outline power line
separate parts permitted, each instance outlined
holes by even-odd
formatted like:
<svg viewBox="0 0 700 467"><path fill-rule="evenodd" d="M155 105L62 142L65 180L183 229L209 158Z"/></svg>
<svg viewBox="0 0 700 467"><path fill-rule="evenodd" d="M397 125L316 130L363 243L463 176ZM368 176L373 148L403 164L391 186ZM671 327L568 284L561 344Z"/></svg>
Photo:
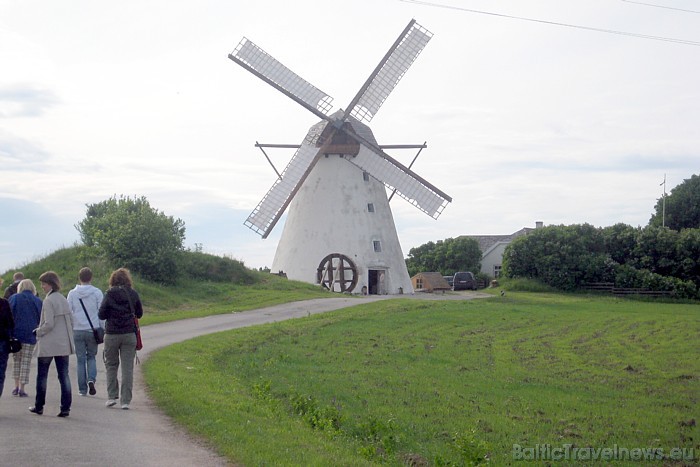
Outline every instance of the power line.
<svg viewBox="0 0 700 467"><path fill-rule="evenodd" d="M700 42L688 40L649 35L599 28L576 25L537 19L510 15L479 10L470 9L459 7L440 4L426 1L416 0L399 0L403 2L418 4L435 7L462 11L499 17L539 23L574 28L584 30L613 34L646 39L662 41L682 44L694 46L700 46Z"/></svg>
<svg viewBox="0 0 700 467"><path fill-rule="evenodd" d="M674 10L683 12L696 13L700 13L700 11L697 11L684 9L672 7L660 5L641 2L629 0L620 0L624 2L637 4L642 5L659 8Z"/></svg>

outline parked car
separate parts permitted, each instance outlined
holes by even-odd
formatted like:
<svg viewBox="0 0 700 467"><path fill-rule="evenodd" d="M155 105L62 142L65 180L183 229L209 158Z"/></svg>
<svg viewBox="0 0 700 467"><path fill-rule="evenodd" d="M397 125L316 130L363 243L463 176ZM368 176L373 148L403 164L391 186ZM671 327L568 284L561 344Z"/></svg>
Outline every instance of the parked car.
<svg viewBox="0 0 700 467"><path fill-rule="evenodd" d="M457 272L454 274L452 286L454 291L461 290L477 290L477 282L475 277L472 272Z"/></svg>
<svg viewBox="0 0 700 467"><path fill-rule="evenodd" d="M454 276L450 275L451 276L442 276L451 288L453 286L453 282Z"/></svg>

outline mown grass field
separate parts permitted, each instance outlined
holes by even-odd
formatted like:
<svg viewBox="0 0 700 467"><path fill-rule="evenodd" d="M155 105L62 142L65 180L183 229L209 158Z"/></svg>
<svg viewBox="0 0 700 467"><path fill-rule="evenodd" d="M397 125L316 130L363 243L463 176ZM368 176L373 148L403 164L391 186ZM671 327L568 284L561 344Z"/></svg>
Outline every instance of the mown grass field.
<svg viewBox="0 0 700 467"><path fill-rule="evenodd" d="M513 464L514 444L529 448L542 445L602 448L682 448L694 450L695 461L686 459L676 465L691 464L700 458L699 400L700 396L700 311L697 304L670 304L573 295L510 293L505 297L460 302L395 299L290 321L220 333L158 350L143 366L150 394L167 413L238 465L469 465L489 460L494 465Z"/></svg>

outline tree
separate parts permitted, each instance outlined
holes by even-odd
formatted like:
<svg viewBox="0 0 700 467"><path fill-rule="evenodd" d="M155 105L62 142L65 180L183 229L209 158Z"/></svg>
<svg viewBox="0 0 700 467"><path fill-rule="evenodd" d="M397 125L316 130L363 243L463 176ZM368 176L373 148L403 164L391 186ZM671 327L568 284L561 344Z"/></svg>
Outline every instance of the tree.
<svg viewBox="0 0 700 467"><path fill-rule="evenodd" d="M446 253L440 271L447 275L451 275L459 271L470 271L478 274L481 268L481 263L482 253L478 243L475 239L465 236L461 236L453 239L451 238L445 240L444 245Z"/></svg>
<svg viewBox="0 0 700 467"><path fill-rule="evenodd" d="M632 266L638 269L645 269L664 276L675 276L677 271L677 265L678 263L676 255L679 238L679 234L677 231L659 226L647 226L638 233L631 263Z"/></svg>
<svg viewBox="0 0 700 467"><path fill-rule="evenodd" d="M76 227L84 244L96 250L115 266L119 267L124 266L151 280L164 283L172 283L177 276L177 253L182 251L185 234L185 227L183 221L164 214L151 206L145 197L133 198L121 196L120 198L113 197L99 203L86 205L87 209L86 216Z"/></svg>
<svg viewBox="0 0 700 467"><path fill-rule="evenodd" d="M700 229L685 229L680 232L667 228L648 226L642 229L619 224L600 229L585 225L550 226L516 239L505 249L503 261L503 273L505 277L535 279L553 287L564 290L573 290L588 282L613 282L619 287L643 288L674 291L678 297L695 298L700 284Z"/></svg>
<svg viewBox="0 0 700 467"><path fill-rule="evenodd" d="M700 229L683 229L680 233L678 241L676 245L676 256L678 259L676 276L685 280L690 280L700 288Z"/></svg>
<svg viewBox="0 0 700 467"><path fill-rule="evenodd" d="M637 237L641 229L623 223L619 223L612 226L606 227L602 229L602 236L606 250L613 260L620 264L624 264L630 261L633 257L633 253L636 247Z"/></svg>
<svg viewBox="0 0 700 467"><path fill-rule="evenodd" d="M480 269L480 262L482 255L477 240L463 235L462 237L452 238L427 243L410 250L406 262L409 273L412 276L420 272L440 272L445 275L451 275L458 271L471 271L477 273Z"/></svg>
<svg viewBox="0 0 700 467"><path fill-rule="evenodd" d="M664 199L662 198L657 201L655 208L655 213L651 218L649 223L650 225L659 227L663 225L671 229L679 231L685 228L697 229L700 228L700 175L692 175L690 179L684 180L680 185L676 186L666 198L664 207Z"/></svg>
<svg viewBox="0 0 700 467"><path fill-rule="evenodd" d="M588 224L565 226L550 226L536 230L525 236L517 238L506 247L503 259L503 274L507 277L520 277L537 279L550 286L564 290L573 290L585 282L608 280L612 275L612 261L606 251L601 231Z"/></svg>

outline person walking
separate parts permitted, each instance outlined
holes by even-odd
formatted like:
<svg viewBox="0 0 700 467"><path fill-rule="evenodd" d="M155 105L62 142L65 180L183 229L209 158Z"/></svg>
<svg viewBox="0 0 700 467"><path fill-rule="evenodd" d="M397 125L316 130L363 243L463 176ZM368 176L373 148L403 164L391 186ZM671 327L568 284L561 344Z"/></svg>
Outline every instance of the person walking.
<svg viewBox="0 0 700 467"><path fill-rule="evenodd" d="M9 303L6 299L0 297L0 396L2 395L4 384L7 365L9 354L9 340L12 335L14 327L14 322L13 317ZM2 285L2 279L0 279L0 288Z"/></svg>
<svg viewBox="0 0 700 467"><path fill-rule="evenodd" d="M29 408L29 411L38 415L42 415L44 409L49 369L52 359L55 363L61 390L60 407L59 417L69 417L72 401L71 384L69 376L69 356L75 352L72 329L73 327L71 311L66 298L60 294L60 279L54 271L47 271L39 277L42 289L46 294L42 308L40 323L35 333L38 339L37 348L37 376L35 405Z"/></svg>
<svg viewBox="0 0 700 467"><path fill-rule="evenodd" d="M129 270L125 268L119 268L112 273L109 279L109 287L100 306L98 315L100 320L106 320L104 346L108 399L105 406L114 407L120 399L122 409L129 409L132 398L133 376L133 368L136 355L136 339L134 318L142 318L143 310L139 295L133 288L133 283ZM117 374L121 363L121 394Z"/></svg>
<svg viewBox="0 0 700 467"><path fill-rule="evenodd" d="M22 343L22 349L18 352L13 354L13 374L15 386L12 392L12 396L27 397L25 386L29 383L30 365L37 340L33 331L39 326L41 316L42 302L36 294L36 289L33 282L29 279L23 279L18 286L18 292L10 297L9 301L15 323L14 337Z"/></svg>
<svg viewBox="0 0 700 467"><path fill-rule="evenodd" d="M17 293L18 289L19 282L25 278L22 272L15 272L13 275L13 283L5 289L4 295L3 297L8 300L13 294Z"/></svg>
<svg viewBox="0 0 700 467"><path fill-rule="evenodd" d="M92 331L102 326L99 321L98 314L99 307L103 299L103 293L96 287L91 284L93 274L90 268L84 267L79 272L78 276L80 283L68 293L67 298L73 317L73 335L76 348L78 389L81 396L97 394L95 386L97 375L96 355L98 350L98 344Z"/></svg>

